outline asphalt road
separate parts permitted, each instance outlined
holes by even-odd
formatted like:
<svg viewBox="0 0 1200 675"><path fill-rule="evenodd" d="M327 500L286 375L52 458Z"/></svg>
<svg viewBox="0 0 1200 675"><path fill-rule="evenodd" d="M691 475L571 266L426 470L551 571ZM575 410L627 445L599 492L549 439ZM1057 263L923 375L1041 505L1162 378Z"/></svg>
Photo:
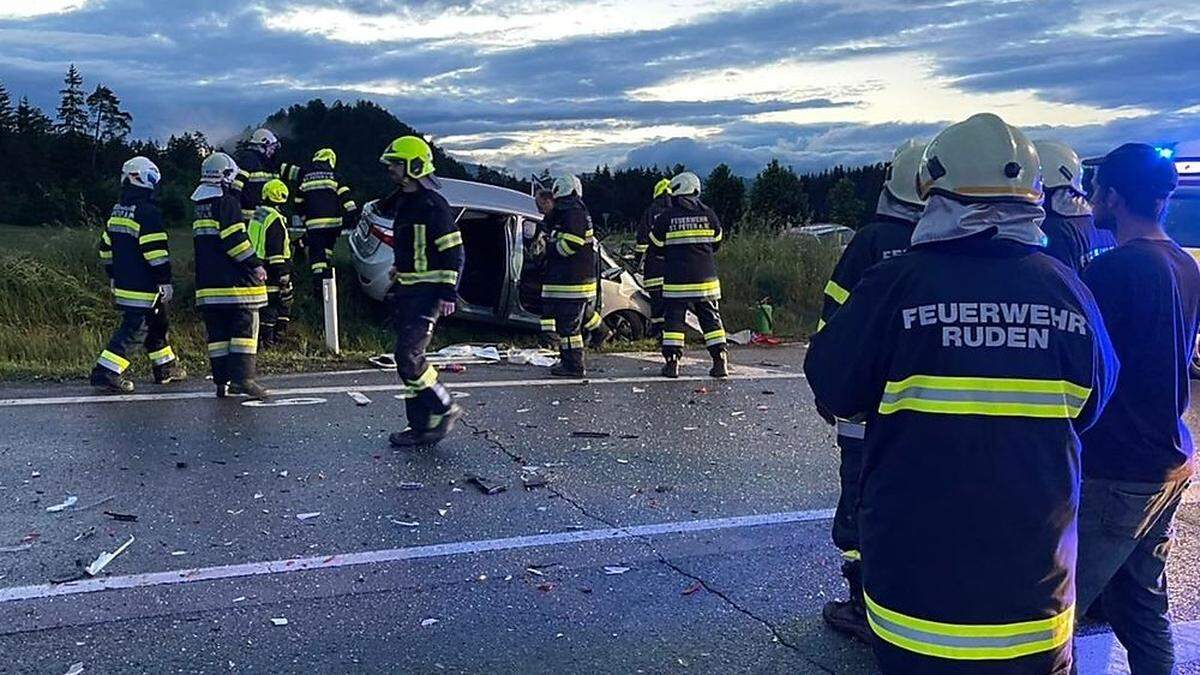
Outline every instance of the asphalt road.
<svg viewBox="0 0 1200 675"><path fill-rule="evenodd" d="M843 593L827 520L837 497L834 433L816 417L800 368L800 348L736 350L737 375L726 383L707 380L700 365L684 370L697 378L668 383L655 378L657 363L625 355L594 359L591 383L547 382L544 368L482 364L445 377L468 412L464 426L434 451L400 452L386 444L401 411L394 375L384 372L308 375L266 380L278 393L270 407L212 398L201 381L170 388L141 387L135 396L97 399L84 387L9 386L0 393L0 673L63 673L81 661L86 673L340 672L639 673L871 673L867 649L826 629L818 616L822 603ZM1182 512L1171 574L1183 672L1200 671L1200 575L1194 565L1200 543L1200 511L1189 505ZM1123 672L1121 653L1102 630L1081 640L1086 673ZM84 567L132 541L97 577L84 578ZM467 476L478 475L505 491L486 495Z"/></svg>

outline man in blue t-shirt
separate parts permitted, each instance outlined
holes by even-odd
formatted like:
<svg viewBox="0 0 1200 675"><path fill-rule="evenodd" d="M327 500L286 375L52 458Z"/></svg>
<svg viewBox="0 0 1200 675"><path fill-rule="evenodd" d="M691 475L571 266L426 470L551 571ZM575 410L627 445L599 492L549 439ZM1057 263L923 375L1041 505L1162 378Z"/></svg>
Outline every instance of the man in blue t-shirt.
<svg viewBox="0 0 1200 675"><path fill-rule="evenodd" d="M1174 660L1165 571L1173 536L1173 520L1193 471L1193 443L1182 417L1189 403L1188 367L1195 343L1200 292L1200 272L1195 261L1167 236L1162 224L1179 178L1173 163L1147 144L1126 144L1091 164L1095 165L1093 205L1097 227L1115 232L1118 246L1085 268L1082 279L1093 292L1121 364L1116 391L1098 422L1082 436L1083 485L1079 521L1077 608L1082 615L1093 601L1102 597L1104 611L1121 643L1126 647L1134 674L1173 673Z"/></svg>

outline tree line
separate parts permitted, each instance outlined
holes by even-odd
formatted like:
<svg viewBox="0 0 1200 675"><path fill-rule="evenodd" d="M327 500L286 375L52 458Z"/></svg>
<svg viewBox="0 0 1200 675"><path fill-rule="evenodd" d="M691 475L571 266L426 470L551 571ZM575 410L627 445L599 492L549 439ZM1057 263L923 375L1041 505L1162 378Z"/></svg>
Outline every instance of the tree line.
<svg viewBox="0 0 1200 675"><path fill-rule="evenodd" d="M0 151L10 170L0 175L0 222L28 225L44 224L85 225L101 222L120 191L116 178L124 161L135 154L145 155L157 163L163 174L159 200L168 222L182 222L189 216L188 196L198 180L200 159L213 150L235 151L237 138L215 145L198 130L170 136L166 141L130 139L134 116L124 108L116 91L105 82L86 88L82 73L73 65L67 70L53 118L23 96L16 102L0 81ZM850 168L840 166L817 173L802 174L774 160L752 178L737 176L723 163L704 178L704 199L730 228L777 229L814 222L834 222L857 228L871 215L884 178L884 164ZM380 149L397 136L419 133L379 105L369 101L327 103L318 99L277 111L263 123L282 139L281 160L304 165L318 148L333 147L339 155L338 170L361 201L384 195L391 187L377 160ZM598 167L581 175L586 201L596 223L609 232L633 229L650 200L654 184L687 169L682 164L670 167ZM504 169L460 163L434 144L435 163L442 177L470 179L529 192L532 177L518 177ZM254 127L248 126L240 138L246 138Z"/></svg>

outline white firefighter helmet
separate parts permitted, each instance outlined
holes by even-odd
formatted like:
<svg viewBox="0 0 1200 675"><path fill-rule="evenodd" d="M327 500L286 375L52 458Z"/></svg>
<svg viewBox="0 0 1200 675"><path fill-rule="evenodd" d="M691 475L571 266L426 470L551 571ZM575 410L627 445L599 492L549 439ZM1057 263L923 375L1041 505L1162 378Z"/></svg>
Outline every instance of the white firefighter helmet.
<svg viewBox="0 0 1200 675"><path fill-rule="evenodd" d="M266 154L271 154L280 147L280 142L275 134L270 130L266 128L258 128L251 136L248 142L250 146L258 148Z"/></svg>
<svg viewBox="0 0 1200 675"><path fill-rule="evenodd" d="M691 172L682 172L670 180L670 194L673 196L698 196L701 191L701 182L697 175Z"/></svg>
<svg viewBox="0 0 1200 675"><path fill-rule="evenodd" d="M130 159L123 164L121 178L122 182L139 187L153 189L157 186L161 179L160 171L153 161L143 156L137 156Z"/></svg>
<svg viewBox="0 0 1200 675"><path fill-rule="evenodd" d="M1081 195L1086 193L1083 184L1083 167L1081 159L1074 149L1062 142L1046 140L1034 142L1041 162L1044 176L1044 186L1047 190L1064 187L1068 187Z"/></svg>
<svg viewBox="0 0 1200 675"><path fill-rule="evenodd" d="M582 198L583 189L582 182L576 175L566 173L556 175L553 181L551 191L554 198L559 198L566 197L572 194Z"/></svg>
<svg viewBox="0 0 1200 675"><path fill-rule="evenodd" d="M201 183L213 185L230 185L237 175L239 170L235 161L227 154L223 152L212 152L203 162L201 168Z"/></svg>
<svg viewBox="0 0 1200 675"><path fill-rule="evenodd" d="M917 179L925 147L925 143L914 140L909 140L896 149L894 156L887 169L884 186L885 190L895 199L906 204L921 207L927 202L917 191Z"/></svg>
<svg viewBox="0 0 1200 675"><path fill-rule="evenodd" d="M981 113L945 129L927 146L920 166L918 195L926 199L933 193L968 202L995 201L1019 201L1038 205L1043 199L1043 178L1037 150L1021 130L1008 124L992 113Z"/></svg>

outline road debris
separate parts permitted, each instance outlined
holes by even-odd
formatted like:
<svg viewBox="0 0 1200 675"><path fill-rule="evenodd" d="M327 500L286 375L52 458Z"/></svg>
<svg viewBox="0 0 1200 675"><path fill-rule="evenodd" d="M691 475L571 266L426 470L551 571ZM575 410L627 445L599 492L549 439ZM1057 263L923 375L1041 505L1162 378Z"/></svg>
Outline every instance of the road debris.
<svg viewBox="0 0 1200 675"><path fill-rule="evenodd" d="M608 432L584 431L572 431L570 436L578 438L600 439L605 438L610 438L612 434Z"/></svg>
<svg viewBox="0 0 1200 675"><path fill-rule="evenodd" d="M94 535L96 531L96 526L91 526L80 532L73 540L77 542L83 539L88 538Z"/></svg>
<svg viewBox="0 0 1200 675"><path fill-rule="evenodd" d="M304 521L318 517L323 514L320 512L308 512L306 513L302 513L295 515L298 520Z"/></svg>
<svg viewBox="0 0 1200 675"><path fill-rule="evenodd" d="M281 617L276 618L271 618L270 621L274 626L278 627L287 626L289 622L287 618Z"/></svg>
<svg viewBox="0 0 1200 675"><path fill-rule="evenodd" d="M171 552L170 553L171 556L176 557L183 556L187 554L187 550L176 550Z"/></svg>
<svg viewBox="0 0 1200 675"><path fill-rule="evenodd" d="M136 522L139 517L135 514L129 514L105 510L103 513L114 520L122 522Z"/></svg>
<svg viewBox="0 0 1200 675"><path fill-rule="evenodd" d="M84 662L76 662L71 664L69 668L64 675L79 675L84 672Z"/></svg>
<svg viewBox="0 0 1200 675"><path fill-rule="evenodd" d="M531 365L537 367L548 367L552 366L558 361L555 352L545 349L509 349L506 355L509 363L516 365Z"/></svg>
<svg viewBox="0 0 1200 675"><path fill-rule="evenodd" d="M16 545L0 547L0 553L14 553L28 550L32 548L32 543L24 543Z"/></svg>
<svg viewBox="0 0 1200 675"><path fill-rule="evenodd" d="M603 568L606 575L620 575L624 574L632 568L621 566L606 566Z"/></svg>
<svg viewBox="0 0 1200 675"><path fill-rule="evenodd" d="M485 495L493 495L498 494L507 490L507 486L502 483L496 482L484 477L472 474L467 474L466 478L468 482L474 485Z"/></svg>
<svg viewBox="0 0 1200 675"><path fill-rule="evenodd" d="M80 507L76 510L88 510L109 503L115 499L115 495L111 495L97 501L86 506Z"/></svg>
<svg viewBox="0 0 1200 675"><path fill-rule="evenodd" d="M403 527L410 528L416 528L420 526L420 521L402 521L389 517L389 522L396 525Z"/></svg>
<svg viewBox="0 0 1200 675"><path fill-rule="evenodd" d="M136 539L131 535L127 541L111 553L107 552L103 552L89 565L85 569L86 574L93 577L97 575L102 571L117 557L127 550Z"/></svg>
<svg viewBox="0 0 1200 675"><path fill-rule="evenodd" d="M369 405L372 401L370 398L358 391L351 391L346 394L354 401L357 406L364 406Z"/></svg>
<svg viewBox="0 0 1200 675"><path fill-rule="evenodd" d="M549 477L534 473L526 474L521 476L523 487L527 490L535 489L535 488L547 486L550 481Z"/></svg>
<svg viewBox="0 0 1200 675"><path fill-rule="evenodd" d="M647 389L642 387L633 386L632 388L632 392L635 393L644 393L648 390Z"/></svg>
<svg viewBox="0 0 1200 675"><path fill-rule="evenodd" d="M697 581L682 591L681 590L681 595L686 596L690 596L702 590L703 590L703 585L701 582Z"/></svg>
<svg viewBox="0 0 1200 675"><path fill-rule="evenodd" d="M631 462L627 459L621 458L617 458L615 461L619 464L626 465L630 463Z"/></svg>
<svg viewBox="0 0 1200 675"><path fill-rule="evenodd" d="M60 512L75 505L79 499L75 496L68 495L63 502L46 508L47 512L55 513Z"/></svg>
<svg viewBox="0 0 1200 675"><path fill-rule="evenodd" d="M435 618L426 618L419 623L423 627L429 627L434 625L440 623L440 620Z"/></svg>
<svg viewBox="0 0 1200 675"><path fill-rule="evenodd" d="M188 463L185 461L177 461L175 465L177 469L184 469L188 468Z"/></svg>

